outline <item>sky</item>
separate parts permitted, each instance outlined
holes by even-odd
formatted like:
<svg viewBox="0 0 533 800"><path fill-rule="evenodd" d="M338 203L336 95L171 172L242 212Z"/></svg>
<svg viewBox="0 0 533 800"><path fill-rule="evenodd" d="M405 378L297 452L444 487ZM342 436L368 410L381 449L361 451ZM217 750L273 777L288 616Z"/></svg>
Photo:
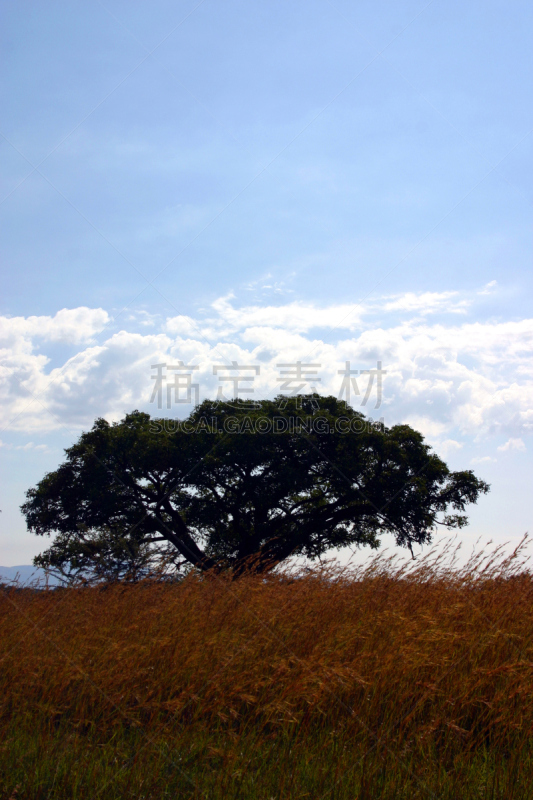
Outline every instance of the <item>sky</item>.
<svg viewBox="0 0 533 800"><path fill-rule="evenodd" d="M346 362L356 371L350 401L355 408L388 425L406 422L419 429L452 469L472 469L493 488L470 512L471 525L460 535L468 549L479 540L515 544L533 527L531 488L533 409L532 225L533 107L531 103L533 8L527 2L350 2L346 0L293 2L163 2L7 2L2 5L2 119L0 125L2 270L0 418L2 464L0 565L26 564L49 543L28 533L19 508L26 490L61 463L65 449L100 416L116 421L135 408L159 415L184 417L192 410L195 393L171 388L177 375L197 386L199 400L230 389L232 376L254 378L236 385L253 389L255 398L274 397L284 385L281 364L303 364L305 389L339 396ZM381 397L368 371L382 367ZM154 364L164 364L159 399ZM254 369L229 371L234 362Z"/></svg>

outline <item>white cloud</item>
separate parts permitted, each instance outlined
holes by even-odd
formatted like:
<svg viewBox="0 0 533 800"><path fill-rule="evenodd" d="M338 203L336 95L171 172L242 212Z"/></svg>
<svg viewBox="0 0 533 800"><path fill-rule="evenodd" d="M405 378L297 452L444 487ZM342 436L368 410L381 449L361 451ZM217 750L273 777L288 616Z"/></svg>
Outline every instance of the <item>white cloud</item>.
<svg viewBox="0 0 533 800"><path fill-rule="evenodd" d="M483 456L485 457L476 457L471 459L471 464L476 464L491 463L496 462L496 459L492 457L488 456Z"/></svg>
<svg viewBox="0 0 533 800"><path fill-rule="evenodd" d="M69 344L80 344L91 340L93 336L103 330L110 320L108 313L101 308L95 309L83 307L72 309L62 309L53 316L7 317L0 317L0 347L7 348L18 345L22 350L27 350L29 342L36 338L45 341Z"/></svg>
<svg viewBox="0 0 533 800"><path fill-rule="evenodd" d="M496 289L497 285L497 280L493 280L489 282L483 287L484 288L477 293L480 295L489 295L494 293Z"/></svg>
<svg viewBox="0 0 533 800"><path fill-rule="evenodd" d="M438 293L434 292L428 292L417 294L411 292L396 296L395 299L388 300L384 306L385 311L396 311L418 312L423 315L444 311L450 313L466 313L467 308L470 304L468 300L455 300L459 292L451 291Z"/></svg>
<svg viewBox="0 0 533 800"><path fill-rule="evenodd" d="M43 451L48 451L48 446L45 444L41 444L37 445L32 441L28 442L23 445L14 445L10 443L5 443L0 440L0 446L10 450L21 450L26 451L30 450Z"/></svg>
<svg viewBox="0 0 533 800"><path fill-rule="evenodd" d="M442 435L446 433L447 427L445 423L431 418L427 416L423 416L418 414L407 415L402 421L424 434L424 436L433 441L439 441Z"/></svg>
<svg viewBox="0 0 533 800"><path fill-rule="evenodd" d="M181 315L167 320L164 327L169 334L183 336L195 336L197 337L206 335L205 328L200 328L195 320L188 316ZM212 335L217 335L214 331Z"/></svg>
<svg viewBox="0 0 533 800"><path fill-rule="evenodd" d="M417 311L428 302L426 293L418 296L418 305L407 295L403 307L413 311L413 319L398 320L398 308L383 311L390 298L386 298L374 307L380 309L379 326L372 325L372 309L345 304L322 307L292 302L280 305L234 307L230 295L215 302L206 315L168 318L161 332L126 330L94 339L110 318L103 309L64 309L53 317L0 318L0 331L4 343L0 367L1 425L15 430L38 431L65 426L88 427L97 415L116 420L135 407L158 413L148 402L154 385L151 366L158 363L176 364L178 360L200 366L193 376L202 397L214 397L220 384L211 367L218 363L259 364L261 369L254 383L255 397L273 397L280 391L279 363L317 363L318 391L338 396L342 379L339 373L347 360L356 371L374 368L380 360L385 371L381 406L377 408L375 384L365 407L361 406L369 380L367 375L355 375L360 395L351 394L354 405L375 418L383 417L387 425L406 421L422 431L434 445L451 453L463 439L497 434L517 443L533 430L533 319L505 322L461 322L433 324ZM50 369L45 342L79 342L79 350L61 366ZM454 292L440 293L441 302L462 302ZM188 414L191 407L180 405L166 413ZM507 443L503 449L518 450L520 445Z"/></svg>
<svg viewBox="0 0 533 800"><path fill-rule="evenodd" d="M156 324L157 316L148 312L144 310L137 310L130 314L125 318L129 321L133 321L139 324L144 327L152 327Z"/></svg>
<svg viewBox="0 0 533 800"><path fill-rule="evenodd" d="M420 294L408 293L360 302L345 303L321 307L314 304L295 301L276 305L246 305L237 307L231 302L236 299L234 294L230 293L214 301L211 306L211 315L207 314L196 321L186 316L179 316L167 320L165 329L170 333L203 336L208 339L231 334L251 327L275 328L298 333L307 333L314 329L358 331L372 326L372 316L394 313L417 313L423 316L436 313L465 313L471 301L457 298L458 292L428 292Z"/></svg>
<svg viewBox="0 0 533 800"><path fill-rule="evenodd" d="M455 452L463 448L463 443L453 439L446 439L439 443L437 447L437 451L444 456L446 456L450 453Z"/></svg>
<svg viewBox="0 0 533 800"><path fill-rule="evenodd" d="M354 330L361 326L362 308L355 303L348 303L321 308L309 303L303 303L295 301L281 305L271 306L245 306L237 309L229 302L234 296L230 294L215 301L211 306L218 316L211 323L216 331L227 333L238 331L252 326L273 327L300 333L304 333L316 328L325 328L334 329L338 327L350 330Z"/></svg>
<svg viewBox="0 0 533 800"><path fill-rule="evenodd" d="M525 444L521 438L510 438L507 442L497 448L500 452L513 451L526 451L526 447Z"/></svg>

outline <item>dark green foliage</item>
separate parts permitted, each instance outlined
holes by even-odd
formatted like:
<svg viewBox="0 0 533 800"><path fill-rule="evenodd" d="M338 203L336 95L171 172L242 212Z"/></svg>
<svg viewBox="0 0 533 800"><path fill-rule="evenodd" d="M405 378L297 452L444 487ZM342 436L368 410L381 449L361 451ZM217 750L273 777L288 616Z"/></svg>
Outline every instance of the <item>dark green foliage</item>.
<svg viewBox="0 0 533 800"><path fill-rule="evenodd" d="M162 578L174 573L179 563L179 555L175 548L158 546L131 531L104 526L97 530L90 530L80 523L78 535L73 536L67 532L58 533L51 547L34 559L34 565L46 570L61 581L71 582L77 580L102 582L125 581L136 581L159 574Z"/></svg>
<svg viewBox="0 0 533 800"><path fill-rule="evenodd" d="M151 420L149 414L134 412L112 425L101 419L66 452L67 460L27 493L27 501L22 507L29 529L39 535L59 534L51 548L37 559L39 565L61 568L73 563L85 570L97 552L108 546L107 570L120 576L142 561L148 564L164 547L200 569L231 568L237 573L251 566L261 572L297 553L314 559L333 547L370 545L378 548L380 532L392 533L400 546L428 543L437 523L453 529L466 525L465 507L490 488L470 471L450 472L444 462L425 444L422 435L405 424L389 428L371 422L335 398L309 395L254 404L204 402L191 413L185 430L173 420Z"/></svg>

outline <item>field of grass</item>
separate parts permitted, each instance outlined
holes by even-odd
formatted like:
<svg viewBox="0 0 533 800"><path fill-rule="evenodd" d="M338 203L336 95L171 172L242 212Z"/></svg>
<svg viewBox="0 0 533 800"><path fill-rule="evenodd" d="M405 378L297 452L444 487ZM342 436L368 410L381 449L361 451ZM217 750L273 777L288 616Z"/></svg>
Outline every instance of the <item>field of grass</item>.
<svg viewBox="0 0 533 800"><path fill-rule="evenodd" d="M494 557L474 559L467 567L457 571L429 558L406 569L380 558L365 569L348 571L330 566L291 581L287 576L228 578L190 576L179 584L148 582L132 585L36 591L4 587L0 595L0 797L5 798L235 798L250 799L307 798L329 800L375 798L533 798L533 579L517 562Z"/></svg>

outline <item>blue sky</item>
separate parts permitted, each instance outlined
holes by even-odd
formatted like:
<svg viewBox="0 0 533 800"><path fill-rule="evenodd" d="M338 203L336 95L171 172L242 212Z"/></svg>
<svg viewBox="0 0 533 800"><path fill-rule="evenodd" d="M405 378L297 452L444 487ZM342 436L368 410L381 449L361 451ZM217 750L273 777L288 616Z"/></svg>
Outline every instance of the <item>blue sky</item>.
<svg viewBox="0 0 533 800"><path fill-rule="evenodd" d="M337 371L348 358L361 370L382 362L387 373L380 413L387 424L405 420L420 428L454 468L473 468L494 487L473 512L467 539L479 536L514 540L531 527L532 507L526 481L531 473L533 317L531 310L532 197L531 6L523 2L370 2L164 3L150 3L4 3L1 14L4 58L0 142L4 178L0 206L4 292L1 310L3 487L1 564L28 563L43 543L26 533L18 508L25 490L61 461L62 452L99 414L115 420L136 406L150 411L151 365L159 360L195 362L204 397L217 391L211 365L224 360L263 364L256 395L275 392L278 361L319 361L322 391L337 393Z"/></svg>

